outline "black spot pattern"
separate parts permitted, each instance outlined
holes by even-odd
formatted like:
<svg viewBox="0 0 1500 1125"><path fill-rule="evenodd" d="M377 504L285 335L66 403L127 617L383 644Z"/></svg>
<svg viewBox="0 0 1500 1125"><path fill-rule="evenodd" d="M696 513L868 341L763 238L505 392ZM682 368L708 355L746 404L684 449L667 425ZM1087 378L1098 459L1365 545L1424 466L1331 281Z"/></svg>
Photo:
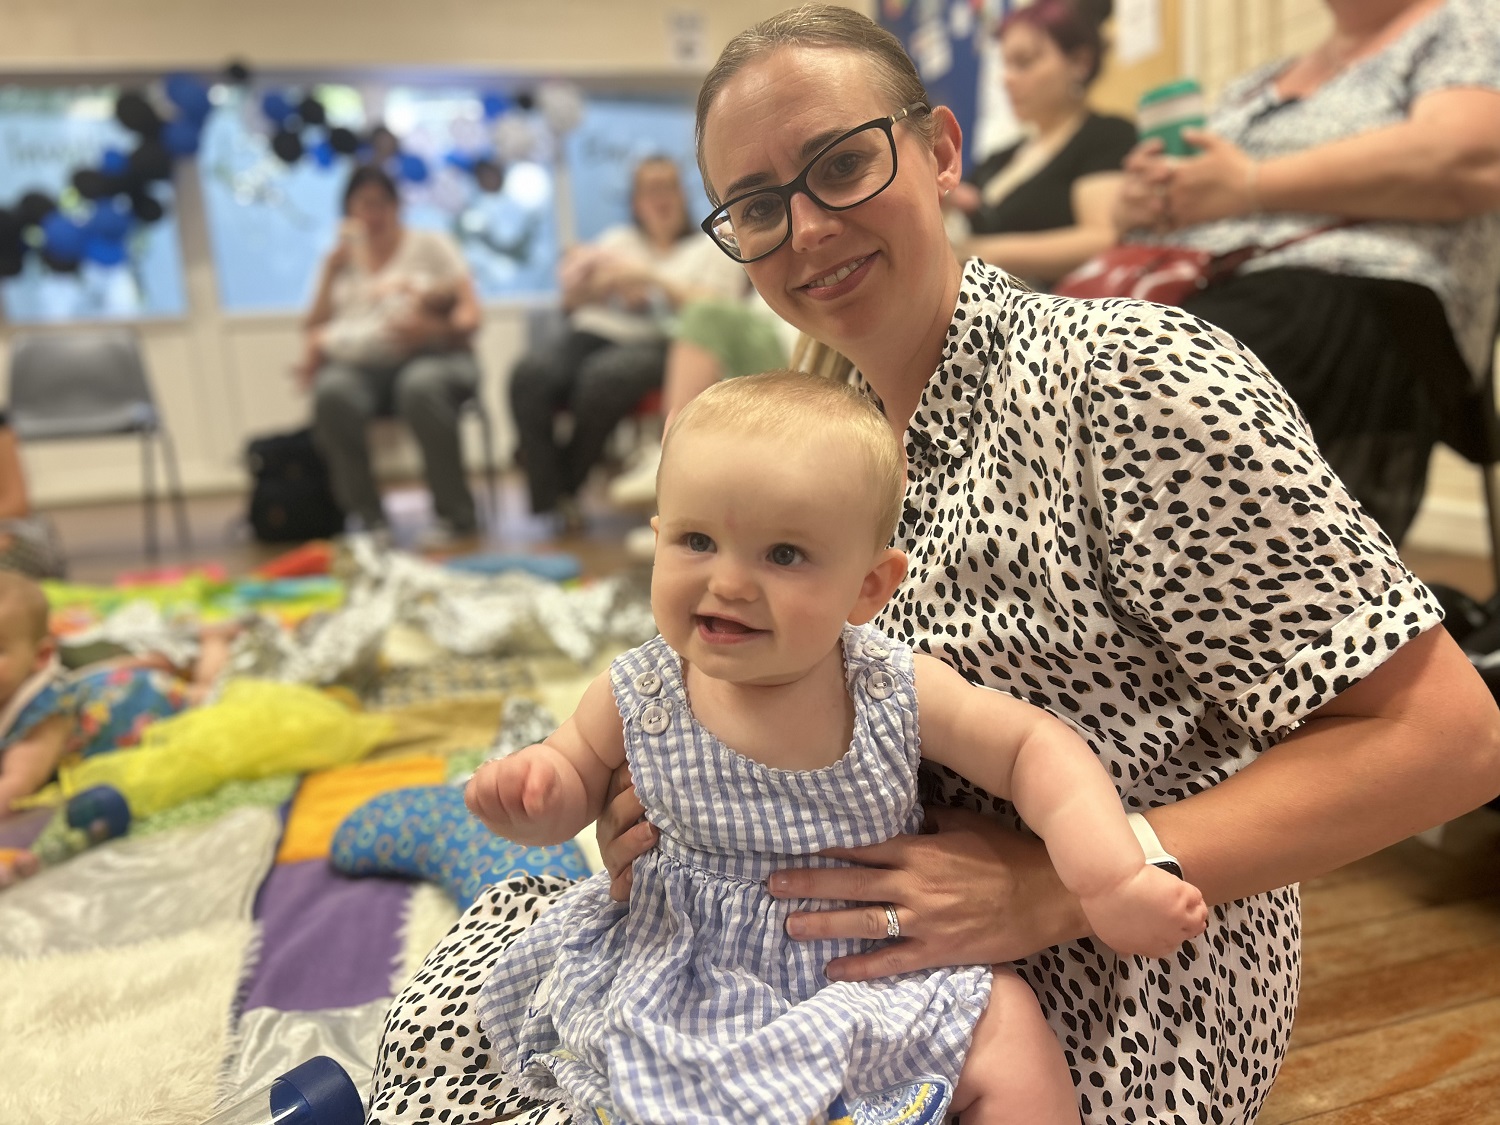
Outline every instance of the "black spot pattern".
<svg viewBox="0 0 1500 1125"><path fill-rule="evenodd" d="M1094 748L1128 805L1144 809L1190 796L1234 773L1325 701L1378 666L1394 649L1441 619L1441 610L1318 457L1300 414L1253 357L1230 338L1179 310L1128 301L1082 302L1029 293L977 260L968 264L941 368L929 384L907 431L908 489L896 543L909 554L911 574L880 621L887 632L953 665L971 681L1010 692L1069 720ZM1252 1122L1285 1053L1299 983L1299 901L1295 887L1213 909L1207 933L1170 960L1122 959L1086 940L1050 950L1019 963L1066 1050L1087 1125L1153 1121ZM1015 820L1010 807L945 770L926 778L935 798Z"/></svg>

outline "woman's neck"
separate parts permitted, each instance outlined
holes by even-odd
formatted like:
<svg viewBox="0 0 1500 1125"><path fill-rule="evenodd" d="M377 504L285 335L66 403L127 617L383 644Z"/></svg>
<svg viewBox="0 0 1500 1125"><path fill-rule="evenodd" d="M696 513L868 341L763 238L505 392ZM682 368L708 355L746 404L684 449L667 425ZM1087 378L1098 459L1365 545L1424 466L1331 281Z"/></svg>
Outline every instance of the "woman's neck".
<svg viewBox="0 0 1500 1125"><path fill-rule="evenodd" d="M387 262L394 255L402 236L402 227L398 224L368 236L368 248L372 263L378 268Z"/></svg>
<svg viewBox="0 0 1500 1125"><path fill-rule="evenodd" d="M1334 29L1324 46L1338 62L1346 61L1391 34L1395 34L1442 4L1445 0L1325 0L1333 18Z"/></svg>
<svg viewBox="0 0 1500 1125"><path fill-rule="evenodd" d="M869 340L870 346L856 354L852 351L844 351L884 405L887 418L898 435L906 430L926 388L941 362L962 281L963 266L949 252L943 289L929 323L906 335L900 326L895 326L896 336Z"/></svg>
<svg viewBox="0 0 1500 1125"><path fill-rule="evenodd" d="M1088 112L1087 105L1080 100L1057 107L1053 113L1033 120L1030 124L1033 130L1032 142L1044 145L1060 147L1060 143L1073 135L1081 125Z"/></svg>

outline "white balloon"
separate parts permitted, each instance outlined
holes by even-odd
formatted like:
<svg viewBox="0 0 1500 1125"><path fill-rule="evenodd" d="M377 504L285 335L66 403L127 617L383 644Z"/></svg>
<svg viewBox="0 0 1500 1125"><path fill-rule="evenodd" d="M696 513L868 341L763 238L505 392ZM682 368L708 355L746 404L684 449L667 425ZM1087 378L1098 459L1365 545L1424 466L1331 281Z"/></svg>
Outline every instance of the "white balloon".
<svg viewBox="0 0 1500 1125"><path fill-rule="evenodd" d="M531 122L523 115L515 113L506 113L496 121L493 132L495 149L503 162L507 163L529 159L535 152L538 146L538 138Z"/></svg>
<svg viewBox="0 0 1500 1125"><path fill-rule="evenodd" d="M541 85L536 94L537 105L550 128L558 134L565 134L576 128L581 121L584 109L583 93L578 86L569 82L549 82Z"/></svg>

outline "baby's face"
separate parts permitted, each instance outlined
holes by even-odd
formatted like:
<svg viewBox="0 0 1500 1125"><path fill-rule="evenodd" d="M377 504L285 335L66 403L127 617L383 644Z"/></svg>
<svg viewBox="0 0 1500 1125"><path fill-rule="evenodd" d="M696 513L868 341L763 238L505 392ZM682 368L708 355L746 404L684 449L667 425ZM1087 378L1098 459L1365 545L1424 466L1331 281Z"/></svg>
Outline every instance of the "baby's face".
<svg viewBox="0 0 1500 1125"><path fill-rule="evenodd" d="M876 543L877 501L865 481L851 443L832 440L808 444L775 436L737 435L719 429L695 429L672 436L658 481L658 535L652 586L652 604L658 629L674 650L711 677L747 684L786 683L802 677L833 650L881 549Z"/></svg>

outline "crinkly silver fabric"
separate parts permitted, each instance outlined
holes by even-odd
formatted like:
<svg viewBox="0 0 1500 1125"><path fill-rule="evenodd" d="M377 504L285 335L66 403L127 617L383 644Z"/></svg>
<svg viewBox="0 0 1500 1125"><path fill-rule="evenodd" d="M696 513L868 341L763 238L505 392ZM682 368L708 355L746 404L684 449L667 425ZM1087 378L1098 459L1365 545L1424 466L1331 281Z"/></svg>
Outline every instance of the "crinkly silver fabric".
<svg viewBox="0 0 1500 1125"><path fill-rule="evenodd" d="M356 1007L307 1011L287 1011L266 1007L252 1009L242 1016L236 1029L238 1052L226 1072L221 1091L221 1105L231 1105L315 1055L327 1055L342 1066L364 1098L368 1098L380 1038L392 997L381 997Z"/></svg>

